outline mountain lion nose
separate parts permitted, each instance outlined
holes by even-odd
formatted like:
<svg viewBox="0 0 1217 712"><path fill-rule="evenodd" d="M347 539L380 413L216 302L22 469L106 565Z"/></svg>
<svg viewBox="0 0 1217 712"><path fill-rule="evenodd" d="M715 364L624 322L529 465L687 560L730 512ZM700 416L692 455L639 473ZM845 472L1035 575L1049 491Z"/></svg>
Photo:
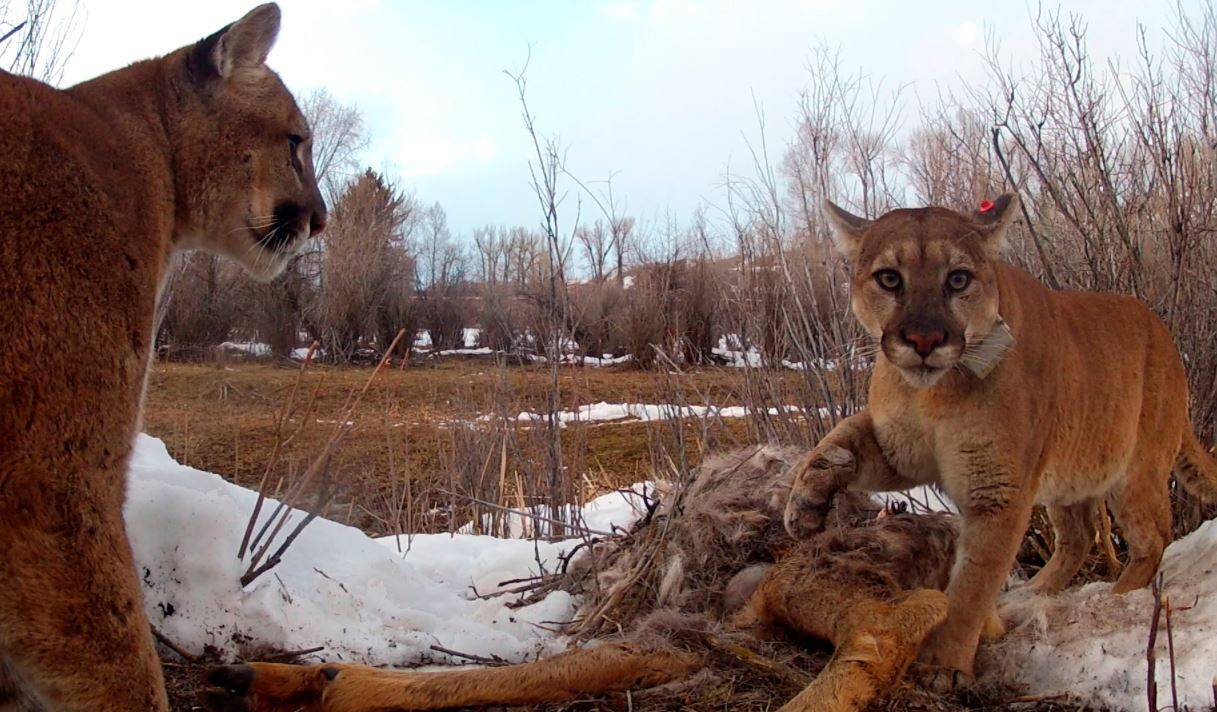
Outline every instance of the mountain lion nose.
<svg viewBox="0 0 1217 712"><path fill-rule="evenodd" d="M942 330L926 331L913 331L903 330L900 335L904 341L913 347L917 354L924 358L929 356L933 350L944 343L946 338L945 334Z"/></svg>
<svg viewBox="0 0 1217 712"><path fill-rule="evenodd" d="M310 221L310 237L314 237L322 232L325 228L328 221L327 211L323 210L312 213Z"/></svg>

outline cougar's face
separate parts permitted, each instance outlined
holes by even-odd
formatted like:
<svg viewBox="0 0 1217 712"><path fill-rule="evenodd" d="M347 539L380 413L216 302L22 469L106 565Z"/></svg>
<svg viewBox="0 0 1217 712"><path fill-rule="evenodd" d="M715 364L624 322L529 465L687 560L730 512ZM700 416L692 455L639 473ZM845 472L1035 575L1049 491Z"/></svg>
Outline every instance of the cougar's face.
<svg viewBox="0 0 1217 712"><path fill-rule="evenodd" d="M867 332L879 342L881 353L914 387L929 388L968 357L968 348L988 336L1000 316L995 266L1001 234L1011 208L1009 199L1000 208L1003 214L974 218L940 208L895 210L869 222L831 206L839 243L851 265L851 309Z"/></svg>
<svg viewBox="0 0 1217 712"><path fill-rule="evenodd" d="M191 165L184 170L193 176L186 188L198 211L185 245L208 250L234 259L256 278L274 278L326 224L327 210L314 172L310 126L281 79L264 64L278 28L278 8L268 4L184 51L191 85L197 93L194 111L183 120L182 134Z"/></svg>

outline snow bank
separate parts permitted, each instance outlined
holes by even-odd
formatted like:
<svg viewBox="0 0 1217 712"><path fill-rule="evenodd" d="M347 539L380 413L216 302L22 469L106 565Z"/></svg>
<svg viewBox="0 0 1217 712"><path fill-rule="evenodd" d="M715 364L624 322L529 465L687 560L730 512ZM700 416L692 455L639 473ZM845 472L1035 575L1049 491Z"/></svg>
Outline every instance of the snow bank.
<svg viewBox="0 0 1217 712"><path fill-rule="evenodd" d="M566 365L580 365L593 368L619 365L631 361L633 357L628 354L615 357L611 354L604 354L600 357L590 356L579 356L568 352L559 359L559 363ZM527 358L530 362L544 364L550 362L547 357L528 353Z"/></svg>
<svg viewBox="0 0 1217 712"><path fill-rule="evenodd" d="M625 532L631 524L646 512L648 504L658 497L654 483L640 482L589 501L580 508L572 505L563 512L563 521L575 523L589 534L602 536ZM552 512L548 506L533 506L526 509L511 509L505 513L487 514L482 525L489 528L496 518L505 518L508 532L512 538L552 535L550 519ZM461 528L461 534L472 533L474 524L470 523Z"/></svg>
<svg viewBox="0 0 1217 712"><path fill-rule="evenodd" d="M978 664L985 677L1023 686L1030 695L1072 694L1085 704L1116 710L1145 710L1147 675L1146 650L1154 600L1148 589L1115 596L1109 583L1093 583L1056 596L1036 596L1017 589L1004 594L999 607L1012 632L994 646L983 646ZM1211 521L1168 547L1163 560L1164 593L1174 608L1172 624L1180 708L1206 709L1213 704L1213 685L1217 670L1217 521ZM1160 625L1156 648L1156 675L1159 705L1171 704L1168 644L1164 620Z"/></svg>
<svg viewBox="0 0 1217 712"><path fill-rule="evenodd" d="M429 662L458 662L431 646L517 662L563 647L549 630L574 615L574 601L566 592L554 592L538 603L511 611L512 595L482 600L474 595L499 591L499 582L552 570L558 555L573 542L550 543L465 535L423 535L377 542L354 528L319 518L310 524L285 555L281 564L243 590L238 581L246 566L235 557L256 493L224 481L221 477L177 464L158 439L139 435L132 456L125 513L149 618L165 635L189 651L201 653L207 645L231 656L267 648L290 650L324 645L327 659L405 666ZM614 504L622 496L613 493L590 504L589 522L609 510L608 518L631 516L629 508Z"/></svg>
<svg viewBox="0 0 1217 712"><path fill-rule="evenodd" d="M219 349L229 352L236 353L241 353L256 357L267 356L272 353L271 347L267 344L259 342L239 342L225 341L219 345Z"/></svg>
<svg viewBox="0 0 1217 712"><path fill-rule="evenodd" d="M765 360L762 354L753 344L744 349L742 339L736 334L728 334L720 337L716 346L711 349L712 353L724 360L727 367L740 368L759 368L765 365ZM839 365L835 359L813 359L810 364L812 368L822 371L836 371ZM857 371L869 369L872 364L866 359L854 357L847 360L851 369ZM809 363L792 361L782 358L779 363L785 369L802 371L809 367Z"/></svg>
<svg viewBox="0 0 1217 712"><path fill-rule="evenodd" d="M620 422L645 422L678 418L697 418L708 417L731 418L747 417L753 410L745 406L680 406L672 404L652 404L630 403L611 404L604 401L582 406L578 410L557 412L559 422L564 426L573 422L605 423ZM520 412L515 420L539 422L545 421L547 417L545 413ZM769 414L796 413L802 410L796 406L786 406L782 408L773 407L766 410ZM494 420L497 416L492 414L480 416L478 420ZM823 409L822 415L827 416L829 410Z"/></svg>

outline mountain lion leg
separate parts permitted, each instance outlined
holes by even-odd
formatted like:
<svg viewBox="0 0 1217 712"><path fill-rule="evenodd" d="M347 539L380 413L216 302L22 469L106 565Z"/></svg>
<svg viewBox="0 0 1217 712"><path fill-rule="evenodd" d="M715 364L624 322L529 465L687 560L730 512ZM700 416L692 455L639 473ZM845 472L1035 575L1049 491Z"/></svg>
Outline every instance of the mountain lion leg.
<svg viewBox="0 0 1217 712"><path fill-rule="evenodd" d="M1157 571L1165 547L1171 538L1171 515L1168 484L1169 461L1151 462L1131 465L1126 481L1115 491L1109 495L1109 504L1123 536L1128 543L1128 562L1113 588L1114 593L1123 593L1147 586Z"/></svg>
<svg viewBox="0 0 1217 712"><path fill-rule="evenodd" d="M6 529L0 547L4 552L0 572L6 584L0 588L0 644L12 675L28 698L39 704L34 708L60 711L129 710L168 710L160 666L142 604L139 584L121 518L121 507L74 501L81 493L58 493L57 507L40 509L34 522ZM96 473L82 472L77 487L84 491L104 477ZM9 512L11 518L21 520L21 513Z"/></svg>
<svg viewBox="0 0 1217 712"><path fill-rule="evenodd" d="M960 502L963 512L963 525L957 550L956 561L947 590L949 609L947 620L929 636L921 656L932 676L928 682L935 687L954 687L961 677L972 678L975 653L981 634L993 613L997 596L1011 569L1029 521L1032 507L1029 493L1002 488L999 495L988 485L982 488L983 496L1010 500L992 509L987 507L979 509L977 500L982 498L975 485L969 499Z"/></svg>
<svg viewBox="0 0 1217 712"><path fill-rule="evenodd" d="M986 642L994 642L1002 638L1006 632L1006 627L995 607L988 615L983 624L980 636L980 640Z"/></svg>
<svg viewBox="0 0 1217 712"><path fill-rule="evenodd" d="M1053 552L1048 562L1027 584L1030 590L1046 593L1055 593L1064 589L1080 569L1094 544L1096 529L1094 519L1096 504L1094 500L1085 500L1068 506L1053 506L1048 508L1049 517L1053 525L1055 542Z"/></svg>
<svg viewBox="0 0 1217 712"><path fill-rule="evenodd" d="M685 676L697 668L697 661L691 656L663 650L645 650L625 644L607 644L598 647L567 652L538 662L495 668L434 672L416 672L385 670L363 666L326 664L309 666L257 663L216 668L207 675L211 688L204 693L204 705L215 712L377 712L393 709L427 710L484 705L518 705L569 700L580 695L619 691L657 685Z"/></svg>
<svg viewBox="0 0 1217 712"><path fill-rule="evenodd" d="M869 491L889 491L909 489L919 483L905 480L891 467L876 441L872 420L868 412L862 411L839 422L802 461L796 465L797 471L783 519L787 532L796 539L803 539L822 530L827 512L835 493L848 487Z"/></svg>

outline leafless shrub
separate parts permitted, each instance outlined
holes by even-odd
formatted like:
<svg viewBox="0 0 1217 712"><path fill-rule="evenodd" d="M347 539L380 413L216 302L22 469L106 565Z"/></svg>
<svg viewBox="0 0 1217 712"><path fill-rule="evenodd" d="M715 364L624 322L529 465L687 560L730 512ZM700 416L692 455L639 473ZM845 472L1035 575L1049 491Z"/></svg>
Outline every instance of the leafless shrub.
<svg viewBox="0 0 1217 712"><path fill-rule="evenodd" d="M26 0L22 1L0 0L0 66L5 66L11 73L29 76L54 85L61 79L66 65L73 53L84 29L79 0Z"/></svg>
<svg viewBox="0 0 1217 712"><path fill-rule="evenodd" d="M352 358L361 344L367 343L369 337L395 333L394 319L410 316L411 309L409 287L413 280L413 261L406 249L416 207L411 195L403 193L375 172L368 170L350 184L334 206L332 225L326 233L321 259L322 279L310 308L312 319L320 330L325 354L329 360L346 361ZM388 346L383 340L379 347Z"/></svg>
<svg viewBox="0 0 1217 712"><path fill-rule="evenodd" d="M570 291L570 309L572 316L571 333L581 352L586 356L601 357L607 354L617 355L624 349L618 322L630 294L615 281L602 278L585 283L573 285Z"/></svg>
<svg viewBox="0 0 1217 712"><path fill-rule="evenodd" d="M238 322L239 301L233 298L234 289L243 279L238 268L229 262L213 255L202 253L195 253L183 256L181 266L175 272L173 292L164 306L158 337L158 346L172 358L199 360L211 354L212 349L227 339Z"/></svg>
<svg viewBox="0 0 1217 712"><path fill-rule="evenodd" d="M670 306L669 301L670 292L666 265L649 264L640 267L636 270L632 287L628 290L622 317L621 336L626 350L632 357L633 364L641 368L651 368L657 361L657 350L668 350L666 309Z"/></svg>

